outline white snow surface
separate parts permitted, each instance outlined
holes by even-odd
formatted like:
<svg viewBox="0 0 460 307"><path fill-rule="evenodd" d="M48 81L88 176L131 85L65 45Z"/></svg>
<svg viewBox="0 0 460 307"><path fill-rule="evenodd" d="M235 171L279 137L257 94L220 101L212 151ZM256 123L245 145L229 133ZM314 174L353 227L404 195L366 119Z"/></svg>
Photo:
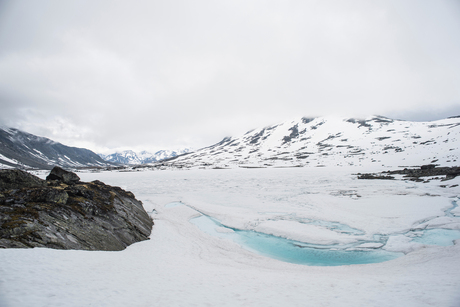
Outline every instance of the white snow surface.
<svg viewBox="0 0 460 307"><path fill-rule="evenodd" d="M358 180L354 174L363 168L316 168L193 170L83 173L78 174L83 181L99 180L132 191L143 203L146 210L151 212L155 222L150 240L134 244L119 252L56 250L41 248L0 250L0 306L230 306L460 306L460 244L449 246L424 245L412 242L404 233L433 219L431 223L454 229L452 219L444 218L445 212L460 195L459 178L444 182L433 180L428 183L381 180ZM291 264L255 254L242 248L232 241L207 235L188 220L200 215L199 211L217 219L224 225L242 229L252 229L307 242L324 243L336 242L345 243L357 239L371 239L374 234L394 234L386 244L388 250L403 251L407 254L394 260L373 264L326 267ZM304 219L338 222L362 231L359 236L334 232L324 227L301 223ZM362 243L362 248L380 248L380 243ZM185 205L164 207L169 203L179 201Z"/></svg>

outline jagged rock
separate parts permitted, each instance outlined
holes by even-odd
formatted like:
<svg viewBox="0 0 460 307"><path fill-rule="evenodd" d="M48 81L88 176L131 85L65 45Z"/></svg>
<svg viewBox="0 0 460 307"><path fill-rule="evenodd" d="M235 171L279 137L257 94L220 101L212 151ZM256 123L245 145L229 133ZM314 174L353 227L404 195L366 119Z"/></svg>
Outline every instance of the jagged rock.
<svg viewBox="0 0 460 307"><path fill-rule="evenodd" d="M46 178L46 180L56 180L61 181L67 184L74 184L80 181L80 178L75 173L67 171L61 168L62 167L55 166L51 171L49 175Z"/></svg>
<svg viewBox="0 0 460 307"><path fill-rule="evenodd" d="M17 170L5 170L0 172L0 247L5 248L45 247L61 249L106 250L121 250L133 243L147 239L151 232L153 221L145 211L140 201L135 198L133 194L118 187L113 187L96 180L89 183L81 182L75 173L66 172L58 179L52 176L48 176L51 180L45 181L25 172Z"/></svg>

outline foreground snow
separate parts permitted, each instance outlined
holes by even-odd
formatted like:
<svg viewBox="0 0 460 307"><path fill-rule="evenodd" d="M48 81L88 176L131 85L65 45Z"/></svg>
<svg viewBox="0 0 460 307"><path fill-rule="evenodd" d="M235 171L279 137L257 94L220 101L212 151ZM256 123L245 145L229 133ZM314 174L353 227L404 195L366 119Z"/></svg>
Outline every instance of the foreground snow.
<svg viewBox="0 0 460 307"><path fill-rule="evenodd" d="M97 180L132 191L148 211L156 210L154 226L150 241L135 244L120 252L65 251L46 249L21 250L17 249L0 250L0 306L269 306L460 306L460 265L460 245L446 246L426 245L410 241L405 233L412 228L431 223L439 228L460 229L457 219L445 217L445 212L460 193L459 179L443 182L418 183L399 181L376 181L358 180L351 174L361 169L309 168L253 169L170 171L119 173L79 173L83 181ZM291 264L251 253L232 241L208 235L188 221L200 212L212 216L227 226L242 229L252 229L302 241L323 244L347 244L354 240L371 240L374 234L393 234L385 248L408 253L404 256L384 263L331 267L320 267ZM334 232L320 225L299 223L303 219L313 219L328 222L337 222L362 231L352 234ZM178 200L188 206L164 206ZM379 246L368 242L369 247Z"/></svg>

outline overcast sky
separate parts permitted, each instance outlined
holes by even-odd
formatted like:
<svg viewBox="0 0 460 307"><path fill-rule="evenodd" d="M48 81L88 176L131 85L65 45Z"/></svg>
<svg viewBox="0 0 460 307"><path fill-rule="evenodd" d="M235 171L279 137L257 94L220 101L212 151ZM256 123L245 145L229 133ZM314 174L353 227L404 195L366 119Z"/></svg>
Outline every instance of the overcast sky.
<svg viewBox="0 0 460 307"><path fill-rule="evenodd" d="M116 149L152 150L188 147L198 148L216 143L226 136L242 134L250 129L277 123L303 116L341 115L359 117L376 114L407 120L434 120L460 114L460 0L336 1L266 1L237 0L227 1L195 1L157 0L140 1L66 0L46 1L0 0L0 124L50 138L70 146L85 147L97 152L108 153Z"/></svg>

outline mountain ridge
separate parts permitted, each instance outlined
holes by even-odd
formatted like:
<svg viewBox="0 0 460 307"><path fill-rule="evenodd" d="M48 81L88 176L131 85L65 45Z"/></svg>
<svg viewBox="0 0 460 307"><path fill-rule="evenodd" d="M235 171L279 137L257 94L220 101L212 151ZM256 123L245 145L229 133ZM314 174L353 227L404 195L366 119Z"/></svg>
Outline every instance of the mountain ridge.
<svg viewBox="0 0 460 307"><path fill-rule="evenodd" d="M455 117L429 122L417 122L392 119L377 115L362 119L332 116L311 118L303 117L282 123L251 130L240 136L234 137L226 137L216 144L202 148L190 154L177 157L156 165L169 167L186 168L277 167L310 166L355 166L378 165L389 167L419 165L437 162L447 166L458 164L460 153L460 117Z"/></svg>
<svg viewBox="0 0 460 307"><path fill-rule="evenodd" d="M17 129L0 127L0 168L33 168L50 169L54 166L69 167L103 167L123 164L125 167L180 168L284 167L327 166L380 166L384 167L417 166L434 163L445 166L457 166L460 160L460 116L454 116L437 121L423 122L396 120L381 116L372 116L362 119L332 116L326 117L300 117L290 121L251 130L240 136L227 136L217 143L192 152L188 149L174 151L160 150L153 154L146 151L136 152L129 150L108 155L98 155L88 149L69 147L44 137L39 137Z"/></svg>
<svg viewBox="0 0 460 307"><path fill-rule="evenodd" d="M51 169L55 166L71 168L80 167L100 167L113 165L106 162L93 152L87 149L67 146L47 138L34 135L15 128L0 127L0 168L28 168Z"/></svg>

